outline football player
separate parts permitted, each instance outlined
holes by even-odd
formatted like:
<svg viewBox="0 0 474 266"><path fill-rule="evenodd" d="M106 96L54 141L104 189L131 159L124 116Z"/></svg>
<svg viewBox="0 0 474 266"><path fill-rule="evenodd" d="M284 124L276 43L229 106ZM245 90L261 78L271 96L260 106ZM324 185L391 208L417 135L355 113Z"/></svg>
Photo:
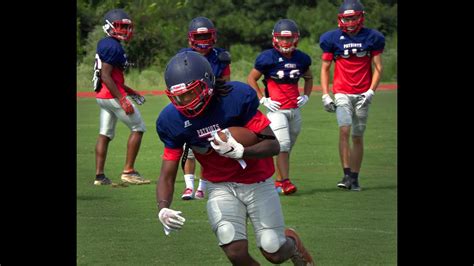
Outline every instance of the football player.
<svg viewBox="0 0 474 266"><path fill-rule="evenodd" d="M128 41L132 38L133 30L133 23L127 13L121 9L114 9L107 12L103 19L103 29L107 36L99 41L97 45L93 79L97 102L100 108L100 128L95 150L96 156L96 177L94 183L96 185L108 185L112 183L109 178L105 176L104 169L109 142L114 138L117 120L122 121L131 131L128 141L127 146L126 162L120 179L124 182L135 184L149 184L150 180L145 179L135 170L134 165L140 146L143 134L146 130L145 125L138 109L131 100L132 98L137 104L141 104L146 100L140 94L124 84L124 71L128 64L127 58L120 41Z"/></svg>
<svg viewBox="0 0 474 266"><path fill-rule="evenodd" d="M259 54L255 61L254 67L248 75L247 81L250 86L255 89L262 105L268 109L267 116L271 123L271 127L275 133L280 144L280 152L276 158L277 172L275 184L276 189L286 195L296 192L297 188L290 180L289 175L289 159L291 150L294 145L301 130L302 120L300 110L307 102L312 91L313 81L312 73L310 68L311 62L311 58L305 53L297 49L298 40L300 35L297 24L293 20L287 19L281 19L274 26L272 34L273 49L266 50ZM298 88L298 82L300 78L304 78L304 94L300 95ZM257 82L264 75L265 93L263 93Z"/></svg>
<svg viewBox="0 0 474 266"><path fill-rule="evenodd" d="M357 0L344 0L338 11L338 29L332 30L325 33L320 37L320 46L322 50L321 85L323 93L322 98L324 109L329 112L336 112L337 121L339 126L339 153L344 175L342 180L337 185L338 187L355 191L361 191L358 176L360 171L363 155L363 136L366 126L369 108L383 72L383 67L381 55L384 49L385 43L384 36L378 31L364 27L364 6ZM329 87L330 69L333 61L335 65L332 91L335 99L335 103L329 94ZM349 138L352 129L352 148L350 147Z"/></svg>
<svg viewBox="0 0 474 266"><path fill-rule="evenodd" d="M229 52L222 48L215 47L217 40L217 31L212 21L205 17L196 17L189 22L188 33L188 41L189 47L181 49L179 52L188 51L195 51L205 56L211 65L214 76L218 79L226 81L230 81L230 66L231 60ZM193 151L189 149L187 155L183 170L185 183L185 189L182 195L182 200L189 200L194 198L198 199L202 199L205 197L206 183L204 179L200 179L196 192L194 194L194 188L195 170L196 166Z"/></svg>
<svg viewBox="0 0 474 266"><path fill-rule="evenodd" d="M197 52L186 51L177 54L168 62L165 72L166 93L171 102L160 113L156 123L156 130L164 146L161 170L156 189L156 198L159 211L157 216L164 227L165 234L181 229L186 221L181 212L170 208L173 196L175 182L180 158L183 152L183 146L186 142L192 149L196 158L202 167L202 175L207 181L208 198L207 209L209 223L222 249L233 265L259 265L248 253L247 218L252 223L257 245L265 258L272 263L279 264L291 258L296 265L313 265L313 260L294 230L285 227L279 198L271 179L274 169L272 156L279 153L279 145L276 139L266 138L253 145L246 147L236 141L231 135L227 135L227 141L223 142L215 132L233 126L245 127L254 132L274 137L269 120L258 109L259 103L255 91L246 84L238 81L225 82L216 82L211 65L206 58ZM237 160L245 160L246 167L242 166Z"/></svg>

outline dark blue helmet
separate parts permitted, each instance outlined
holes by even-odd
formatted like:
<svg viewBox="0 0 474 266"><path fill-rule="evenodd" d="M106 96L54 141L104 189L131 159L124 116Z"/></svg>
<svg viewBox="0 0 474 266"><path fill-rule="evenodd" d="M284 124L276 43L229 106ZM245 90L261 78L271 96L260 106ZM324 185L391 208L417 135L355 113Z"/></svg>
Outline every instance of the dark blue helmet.
<svg viewBox="0 0 474 266"><path fill-rule="evenodd" d="M217 40L216 30L212 21L207 18L203 17L197 17L192 19L189 25L188 32L188 37L189 45L195 50L205 55L210 49L212 49Z"/></svg>
<svg viewBox="0 0 474 266"><path fill-rule="evenodd" d="M104 32L109 36L122 40L126 41L130 40L133 34L133 24L130 18L126 12L121 9L115 9L108 11L105 15L103 19L104 24L103 27Z"/></svg>
<svg viewBox="0 0 474 266"><path fill-rule="evenodd" d="M209 103L212 97L215 80L211 65L205 57L198 53L193 51L186 51L177 54L169 61L166 67L165 72L166 93L174 106L184 115L188 117L194 117L200 114Z"/></svg>
<svg viewBox="0 0 474 266"><path fill-rule="evenodd" d="M363 27L364 17L364 8L362 4L361 4L359 0L344 0L338 11L338 27L343 31L347 33L355 33L359 31Z"/></svg>
<svg viewBox="0 0 474 266"><path fill-rule="evenodd" d="M290 53L296 49L298 43L299 37L299 32L297 24L293 20L289 19L280 19L274 26L272 33L273 39L272 37L272 42L275 49L276 49L282 53Z"/></svg>

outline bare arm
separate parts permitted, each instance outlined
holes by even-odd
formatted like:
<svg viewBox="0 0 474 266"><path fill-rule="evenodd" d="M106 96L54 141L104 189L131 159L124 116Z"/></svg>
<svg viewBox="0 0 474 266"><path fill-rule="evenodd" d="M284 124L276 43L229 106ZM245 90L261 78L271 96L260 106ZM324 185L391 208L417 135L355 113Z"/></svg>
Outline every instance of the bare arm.
<svg viewBox="0 0 474 266"><path fill-rule="evenodd" d="M280 148L280 146L278 141L275 137L275 139L265 139L261 141L254 145L247 147L244 148L243 158L260 158L271 157L279 154ZM270 127L271 126L267 126L267 127L259 133L266 135L275 136L274 133Z"/></svg>
<svg viewBox="0 0 474 266"><path fill-rule="evenodd" d="M177 172L179 163L179 161L162 160L162 164L159 178L157 183L156 190L156 197L158 209L164 208L168 208L171 204L174 190L174 186Z"/></svg>
<svg viewBox="0 0 474 266"><path fill-rule="evenodd" d="M101 78L102 82L106 85L109 90L114 97L115 98L119 99L123 98L117 86L113 80L111 76L112 70L113 70L113 66L107 63L103 62L102 63Z"/></svg>
<svg viewBox="0 0 474 266"><path fill-rule="evenodd" d="M304 73L303 77L304 81L304 94L308 96L309 97L312 91L313 83L313 76L310 68L308 68L308 70Z"/></svg>
<svg viewBox="0 0 474 266"><path fill-rule="evenodd" d="M377 55L372 57L372 63L374 67L373 69L372 80L370 87L373 91L376 91L377 88L381 79L383 71L383 66L381 54L379 54Z"/></svg>
<svg viewBox="0 0 474 266"><path fill-rule="evenodd" d="M322 60L321 70L320 79L322 90L322 94L329 94L329 87L330 69L332 61Z"/></svg>
<svg viewBox="0 0 474 266"><path fill-rule="evenodd" d="M259 99L260 99L265 96L264 95L259 87L257 82L260 78L262 75L262 73L256 69L254 67L249 74L247 78L247 82L256 92Z"/></svg>

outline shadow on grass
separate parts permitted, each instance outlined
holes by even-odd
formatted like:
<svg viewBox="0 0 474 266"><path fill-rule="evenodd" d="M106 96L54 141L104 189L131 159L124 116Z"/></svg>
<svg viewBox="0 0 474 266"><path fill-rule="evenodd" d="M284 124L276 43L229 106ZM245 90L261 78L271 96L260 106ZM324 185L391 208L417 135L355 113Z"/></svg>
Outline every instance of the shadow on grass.
<svg viewBox="0 0 474 266"><path fill-rule="evenodd" d="M308 195L322 193L333 193L335 192L340 193L344 192L349 193L354 193L357 191L353 191L339 188L335 185L334 188L314 188L309 190L307 189L298 189L295 193L285 196L292 197L296 197L300 195ZM369 186L367 187L361 186L361 191L358 193L372 190L376 191L377 190L395 190L397 189L397 185L389 185L387 186Z"/></svg>

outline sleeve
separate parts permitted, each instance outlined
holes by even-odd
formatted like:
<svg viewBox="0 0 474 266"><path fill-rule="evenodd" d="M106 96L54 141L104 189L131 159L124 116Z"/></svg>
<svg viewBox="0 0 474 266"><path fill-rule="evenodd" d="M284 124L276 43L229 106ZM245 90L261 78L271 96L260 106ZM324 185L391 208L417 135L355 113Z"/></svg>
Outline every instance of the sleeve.
<svg viewBox="0 0 474 266"><path fill-rule="evenodd" d="M227 65L222 72L221 76L227 76L231 74L230 65Z"/></svg>
<svg viewBox="0 0 474 266"><path fill-rule="evenodd" d="M380 32L376 31L374 31L373 38L373 45L371 54L374 56L375 55L377 55L383 52L385 45L385 37Z"/></svg>
<svg viewBox="0 0 474 266"><path fill-rule="evenodd" d="M102 62L104 62L114 66L120 66L124 63L125 59L123 51L120 48L118 42L115 46L113 43L109 42L100 42L97 48L97 53L99 56Z"/></svg>
<svg viewBox="0 0 474 266"><path fill-rule="evenodd" d="M312 63L311 57L305 53L303 53L303 62L302 73L305 73L308 69Z"/></svg>
<svg viewBox="0 0 474 266"><path fill-rule="evenodd" d="M243 124L247 124L256 114L258 110L259 102L256 92L249 85L245 84L248 88L247 87L247 92L244 96L243 104L242 105L240 114L240 118L243 123Z"/></svg>
<svg viewBox="0 0 474 266"><path fill-rule="evenodd" d="M266 54L262 53L256 58L256 60L254 65L255 66L253 67L262 73L266 73L271 68L272 64L272 60Z"/></svg>
<svg viewBox="0 0 474 266"><path fill-rule="evenodd" d="M158 135L160 139L163 143L165 148L176 149L182 148L184 144L184 141L182 141L176 136L171 133L172 131L169 126L172 123L168 123L164 121L167 120L160 115L156 123L156 130Z"/></svg>
<svg viewBox="0 0 474 266"><path fill-rule="evenodd" d="M244 127L245 127L256 133L259 133L264 129L271 123L269 119L259 110L257 110L256 114L246 123Z"/></svg>
<svg viewBox="0 0 474 266"><path fill-rule="evenodd" d="M333 46L330 41L330 36L328 33L324 33L326 34L321 35L320 40L320 48L321 48L323 52L322 57L323 60L331 61L333 59L334 55Z"/></svg>
<svg viewBox="0 0 474 266"><path fill-rule="evenodd" d="M163 160L179 161L183 152L183 148L169 148L165 147L164 149L164 153L162 157Z"/></svg>

